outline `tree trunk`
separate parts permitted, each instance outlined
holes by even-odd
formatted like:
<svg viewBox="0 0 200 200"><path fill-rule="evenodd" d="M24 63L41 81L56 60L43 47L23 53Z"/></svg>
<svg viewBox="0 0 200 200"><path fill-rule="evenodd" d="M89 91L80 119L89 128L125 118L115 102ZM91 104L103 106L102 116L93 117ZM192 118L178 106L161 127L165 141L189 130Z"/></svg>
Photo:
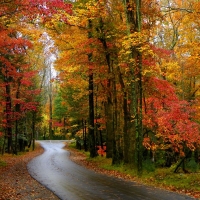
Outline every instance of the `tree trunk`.
<svg viewBox="0 0 200 200"><path fill-rule="evenodd" d="M119 121L118 108L119 110L118 106L117 95L116 86L116 82L114 82L113 87L113 96L114 102L113 100L114 105L113 120L114 118L113 123L113 128L114 132L113 130L114 135L113 146L113 157L112 164L120 164L122 159L121 152L121 145L120 140L121 140L120 136L121 138L119 127ZM115 79L116 81L116 78Z"/></svg>
<svg viewBox="0 0 200 200"><path fill-rule="evenodd" d="M17 118L15 122L15 154L17 154L18 148L17 150L18 142L18 131L19 119ZM20 97L20 87L21 83L20 80L22 79L18 79L18 86L16 94L16 99L19 99ZM20 113L20 104L16 104L15 107L15 111L16 113Z"/></svg>
<svg viewBox="0 0 200 200"><path fill-rule="evenodd" d="M137 100L139 105L138 106L138 123L137 127L138 131L137 140L137 165L138 173L141 174L142 170L142 165L143 157L142 148L143 132L142 115L142 99L143 95L142 78L142 54L141 54L138 49L138 54L137 58L138 64L138 94L138 100ZM136 30L139 32L141 32L141 0L136 0Z"/></svg>
<svg viewBox="0 0 200 200"><path fill-rule="evenodd" d="M95 141L95 137L94 120L94 88L93 75L93 71L89 65L89 120L88 135L89 145L90 157L92 158L97 156L97 153ZM89 29L88 33L88 37L89 39L92 38L92 22L90 19L88 22L88 29ZM92 61L92 54L91 52L88 56L88 59L90 65Z"/></svg>
<svg viewBox="0 0 200 200"><path fill-rule="evenodd" d="M187 159L191 152L192 151L188 151L188 152L185 157L183 157L179 163L177 165L174 171L174 173L177 173L179 168L181 167L182 164L182 168L184 172L186 171L185 168L185 162L184 164L185 160L186 159Z"/></svg>
<svg viewBox="0 0 200 200"><path fill-rule="evenodd" d="M35 129L36 115L36 111L32 111L32 150L35 150Z"/></svg>
<svg viewBox="0 0 200 200"><path fill-rule="evenodd" d="M106 105L105 103L105 108L106 124L106 157L108 158L112 158L113 154L113 142L114 138L113 121L113 107L111 97L106 98L108 99Z"/></svg>
<svg viewBox="0 0 200 200"><path fill-rule="evenodd" d="M50 140L53 139L53 133L52 126L52 122L53 116L52 118L53 113L52 102L52 88L51 77L52 79L51 72L51 67L50 65L49 70L50 81L49 86L49 138Z"/></svg>
<svg viewBox="0 0 200 200"><path fill-rule="evenodd" d="M134 66L130 66L132 79L131 82L131 108L130 108L133 123L131 124L130 124L129 132L130 131L129 137L130 135L130 141L129 162L133 163L136 168L137 168L138 172L138 174L140 174L142 170L142 139L143 135L142 120L142 92L143 94L142 87L142 56L137 47L131 47L131 51L130 58L135 60L135 68L132 67ZM128 37L132 32L141 32L141 0L137 0L133 1L129 0L125 0L124 4L125 6L127 26L127 33ZM134 157L131 155L135 155ZM128 140L127 138L126 141Z"/></svg>
<svg viewBox="0 0 200 200"><path fill-rule="evenodd" d="M113 123L115 123L114 121L114 117L113 98L111 92L108 93L107 102L105 106L106 124L106 157L109 158L113 158L114 155L116 151L113 151L113 148L115 148L116 142L114 141L115 139L114 132L115 132ZM98 27L101 34L100 35L99 39L103 46L103 47L105 54L105 58L108 68L108 74L111 75L112 71L111 60L111 56L109 52L108 45L107 45L105 33L104 28L103 20L101 17L99 20L99 27ZM110 78L108 78L108 82L107 87L109 91L112 91L113 87L113 80Z"/></svg>
<svg viewBox="0 0 200 200"><path fill-rule="evenodd" d="M128 97L127 92L125 88L125 86L119 66L118 67L119 83L120 83L123 93L123 157L124 163L129 163L129 154L130 144L130 140L128 130L128 121L130 121L130 118L128 112Z"/></svg>
<svg viewBox="0 0 200 200"><path fill-rule="evenodd" d="M7 147L8 153L11 153L12 151L12 130L11 113L11 106L12 108L11 99L10 88L9 79L10 79L7 75L7 70L6 72L5 80L6 86L5 85L6 93L6 111L5 109L6 115L6 120L7 122L6 127L7 143Z"/></svg>
<svg viewBox="0 0 200 200"><path fill-rule="evenodd" d="M83 133L83 138L84 150L87 151L87 144L86 131L86 120L82 119L82 123Z"/></svg>

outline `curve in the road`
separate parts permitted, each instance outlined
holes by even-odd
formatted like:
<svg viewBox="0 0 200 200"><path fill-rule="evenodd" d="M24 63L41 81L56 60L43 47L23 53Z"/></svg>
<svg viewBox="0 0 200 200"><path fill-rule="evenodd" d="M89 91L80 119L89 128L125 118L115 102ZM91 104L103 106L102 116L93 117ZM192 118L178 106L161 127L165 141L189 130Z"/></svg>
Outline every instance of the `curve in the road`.
<svg viewBox="0 0 200 200"><path fill-rule="evenodd" d="M45 152L41 155L33 159L28 165L28 169L30 174L38 181L52 191L62 200L187 200L194 199L190 197L167 191L141 185L140 185L135 182L124 181L124 180L113 177L109 177L105 175L99 174L80 166L73 162L69 158L69 152L63 149L65 144L61 141L40 141L41 146L44 148Z"/></svg>

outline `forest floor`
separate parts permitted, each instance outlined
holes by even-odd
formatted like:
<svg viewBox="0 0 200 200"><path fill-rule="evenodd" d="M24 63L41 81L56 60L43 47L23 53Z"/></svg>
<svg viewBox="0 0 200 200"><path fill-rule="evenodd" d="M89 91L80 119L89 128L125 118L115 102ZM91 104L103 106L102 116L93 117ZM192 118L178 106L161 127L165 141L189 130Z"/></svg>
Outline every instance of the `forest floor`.
<svg viewBox="0 0 200 200"><path fill-rule="evenodd" d="M2 156L0 156L0 200L58 200L60 199L56 196L50 191L39 183L29 175L27 168L27 164L30 160L39 155L42 154L43 150L39 145L36 145L36 150L34 151L27 152L20 155L13 155L5 154Z"/></svg>
<svg viewBox="0 0 200 200"><path fill-rule="evenodd" d="M43 150L39 145L36 145L36 150L32 151L19 155L13 155L5 154L4 156L0 156L0 200L59 200L59 198L46 188L39 183L29 175L27 168L27 164L30 160L39 155L42 154ZM138 181L138 179L129 175L119 172L115 170L106 170L99 166L98 162L94 162L88 159L85 153L82 152L73 148L71 148L66 145L66 149L70 151L70 159L78 164L95 171L99 173L108 174L106 175L122 178L126 180ZM175 190L174 188L164 188L166 189L182 193L186 193L200 200L200 193L192 191L187 190L187 192Z"/></svg>

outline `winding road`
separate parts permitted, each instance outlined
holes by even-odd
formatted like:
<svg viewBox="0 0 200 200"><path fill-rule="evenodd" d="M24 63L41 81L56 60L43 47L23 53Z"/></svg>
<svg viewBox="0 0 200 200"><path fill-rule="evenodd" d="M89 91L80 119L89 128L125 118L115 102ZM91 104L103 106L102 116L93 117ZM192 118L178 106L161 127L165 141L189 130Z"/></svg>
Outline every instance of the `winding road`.
<svg viewBox="0 0 200 200"><path fill-rule="evenodd" d="M130 182L120 179L96 173L83 167L76 164L69 159L69 152L63 149L64 145L65 145L63 141L39 141L41 145L45 150L43 154L35 158L28 163L28 169L31 176L52 191L62 200L187 200L193 199L193 198L175 193L171 192L141 185L134 182Z"/></svg>

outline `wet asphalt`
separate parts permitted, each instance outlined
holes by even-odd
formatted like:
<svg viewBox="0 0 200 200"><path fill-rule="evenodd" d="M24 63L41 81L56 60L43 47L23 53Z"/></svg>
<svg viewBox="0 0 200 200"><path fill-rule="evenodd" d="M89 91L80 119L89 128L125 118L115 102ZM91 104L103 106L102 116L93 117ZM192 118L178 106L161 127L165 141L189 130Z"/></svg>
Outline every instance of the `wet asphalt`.
<svg viewBox="0 0 200 200"><path fill-rule="evenodd" d="M151 187L144 186L137 183L129 181L125 181L119 178L111 177L97 173L91 170L89 170L71 161L69 158L70 153L63 149L64 145L65 145L63 141L39 141L45 152L41 155L35 158L29 162L27 167L30 174L34 178L50 190L62 200L190 200L195 199L188 196Z"/></svg>

